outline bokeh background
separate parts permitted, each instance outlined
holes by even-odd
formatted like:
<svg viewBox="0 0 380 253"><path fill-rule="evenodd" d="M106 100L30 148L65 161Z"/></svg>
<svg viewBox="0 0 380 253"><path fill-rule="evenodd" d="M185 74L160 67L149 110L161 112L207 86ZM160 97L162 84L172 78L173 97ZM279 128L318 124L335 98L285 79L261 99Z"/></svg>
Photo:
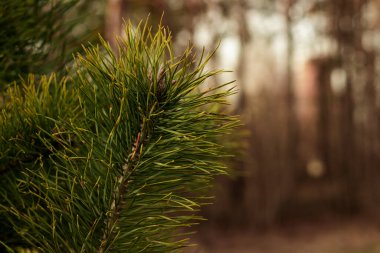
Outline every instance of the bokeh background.
<svg viewBox="0 0 380 253"><path fill-rule="evenodd" d="M153 24L161 22L171 29L175 48L180 51L192 42L197 49L211 51L219 45L215 56L209 65L210 69L220 68L234 71L217 77L213 82L225 82L236 80L239 91L231 100L231 113L241 115L243 125L234 138L240 142L236 158L231 161L232 177L219 178L214 188L215 204L201 210L208 220L200 224L192 240L199 245L188 252L240 252L367 253L380 253L380 0L111 0L83 1L74 15L88 13L83 24L73 29L72 36L86 29L100 32L115 46L114 34L122 34L122 18L131 20L135 23L149 15Z"/></svg>

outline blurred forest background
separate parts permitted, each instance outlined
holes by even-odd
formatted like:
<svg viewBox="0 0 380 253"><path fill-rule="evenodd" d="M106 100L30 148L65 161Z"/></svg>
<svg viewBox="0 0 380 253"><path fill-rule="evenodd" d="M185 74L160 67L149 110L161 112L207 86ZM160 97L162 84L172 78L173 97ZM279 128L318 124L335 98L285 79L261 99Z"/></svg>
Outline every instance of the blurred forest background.
<svg viewBox="0 0 380 253"><path fill-rule="evenodd" d="M191 41L197 49L211 51L220 43L219 48L209 67L234 71L219 76L217 82L226 82L236 79L239 92L231 101L233 112L241 115L243 123L241 140L243 153L231 162L235 170L233 178L220 178L215 186L216 204L202 210L209 221L200 225L198 234L193 239L201 245L196 252L380 252L380 0L122 0L83 0L66 18L84 16L83 22L69 33L72 38L88 30L102 33L115 48L114 34L121 34L122 18L130 19L135 23L149 15L152 23L162 23L171 29L175 48L181 50Z"/></svg>
<svg viewBox="0 0 380 253"><path fill-rule="evenodd" d="M225 237L204 236L217 231L240 231L244 230L273 231L273 227L290 228L313 221L311 228L321 224L337 224L321 228L320 234L326 235L331 230L331 248L315 248L316 252L339 252L332 249L341 247L343 252L380 252L380 232L373 234L368 231L379 231L380 195L380 0L182 0L110 0L96 3L98 10L105 10L103 33L114 46L113 34L120 34L122 17L136 21L149 14L152 22L160 22L163 13L162 22L172 30L175 48L181 49L191 41L200 49L211 50L221 43L211 66L235 71L221 76L219 82L226 82L236 78L239 92L231 101L234 112L240 114L248 134L241 137L245 151L232 165L236 170L233 180L221 177L215 189L216 203L203 211L209 221L201 225L198 239L209 252L235 252L239 252L240 238L229 248L228 243L218 249L213 249ZM318 232L302 227L298 235L310 233L311 245L314 239L320 245L329 240L318 237ZM313 252L313 248L303 248L296 241L294 247L289 246L289 252ZM369 223L360 220L359 225L350 225L358 217L364 217ZM261 242L267 240L279 244L270 236L275 232L267 232L269 237L262 238ZM276 248L272 252L287 252L285 248ZM246 252L256 252L248 244ZM270 245L267 251L262 247L257 252L270 252ZM347 231L343 235L339 237L339 231ZM289 230L276 232L281 233L289 234ZM349 244L356 239L358 245ZM293 240L284 240L289 244Z"/></svg>

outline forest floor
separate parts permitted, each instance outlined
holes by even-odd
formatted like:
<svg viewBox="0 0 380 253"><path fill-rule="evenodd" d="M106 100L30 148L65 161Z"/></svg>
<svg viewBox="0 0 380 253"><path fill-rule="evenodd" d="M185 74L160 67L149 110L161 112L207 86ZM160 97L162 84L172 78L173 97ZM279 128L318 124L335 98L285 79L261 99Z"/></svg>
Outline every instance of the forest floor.
<svg viewBox="0 0 380 253"><path fill-rule="evenodd" d="M188 253L198 253L380 253L380 223L372 221L362 217L362 218L331 219L319 221L298 222L288 223L283 225L268 229L264 232L253 231L249 230L226 230L207 228L202 228L201 232L193 240L199 245Z"/></svg>

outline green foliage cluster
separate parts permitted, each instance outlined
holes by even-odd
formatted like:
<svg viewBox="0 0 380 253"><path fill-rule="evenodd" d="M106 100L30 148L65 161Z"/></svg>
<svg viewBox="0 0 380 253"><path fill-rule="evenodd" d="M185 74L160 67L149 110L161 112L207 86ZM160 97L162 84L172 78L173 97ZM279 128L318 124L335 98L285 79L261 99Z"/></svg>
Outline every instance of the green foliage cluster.
<svg viewBox="0 0 380 253"><path fill-rule="evenodd" d="M2 0L0 4L0 64L1 68L0 73L0 89L3 89L9 83L30 72L37 73L46 73L64 66L63 64L71 54L69 50L68 44L74 42L68 40L68 34L72 29L76 23L65 19L65 15L79 0L65 0L61 1L47 0Z"/></svg>
<svg viewBox="0 0 380 253"><path fill-rule="evenodd" d="M9 88L5 94L5 104L0 116L0 129L1 133L0 142L0 173L7 170L26 167L31 165L39 156L52 152L47 149L45 144L41 142L41 137L45 138L54 133L47 133L43 130L50 129L54 129L55 123L51 119L59 119L63 121L79 116L76 109L78 101L74 90L67 90L66 77L59 81L54 74L49 77L43 75L38 81L34 75L30 75L26 81L22 80L20 86L16 86ZM53 130L58 132L58 129Z"/></svg>
<svg viewBox="0 0 380 253"><path fill-rule="evenodd" d="M152 33L146 22L135 28L130 23L125 26L125 36L118 38L118 50L114 54L106 42L100 38L100 44L84 47L84 53L77 55L70 76L59 78L53 75L37 78L30 76L19 85L7 89L0 118L0 244L8 251L13 253L18 246L45 252L176 252L188 244L186 227L193 225L199 218L196 213L201 205L208 202L207 191L214 176L226 172L221 159L225 155L219 141L237 125L237 119L214 110L215 105L225 103L226 98L234 90L226 90L223 84L211 89L201 88L207 78L221 71L209 72L203 70L210 56L201 55L199 61L190 47L179 57L174 56L169 33L161 26L156 33Z"/></svg>

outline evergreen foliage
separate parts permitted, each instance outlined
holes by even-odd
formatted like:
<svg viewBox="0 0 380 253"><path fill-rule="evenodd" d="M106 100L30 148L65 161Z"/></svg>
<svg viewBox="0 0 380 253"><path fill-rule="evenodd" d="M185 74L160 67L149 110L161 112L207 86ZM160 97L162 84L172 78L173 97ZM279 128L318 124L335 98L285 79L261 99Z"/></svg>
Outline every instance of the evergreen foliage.
<svg viewBox="0 0 380 253"><path fill-rule="evenodd" d="M45 73L63 67L63 64L71 54L68 45L74 41L68 40L68 34L77 22L65 20L65 15L79 0L66 0L62 1L48 0L2 0L0 3L0 63L1 68L0 73L0 89L3 89L9 83L30 72L37 73Z"/></svg>
<svg viewBox="0 0 380 253"><path fill-rule="evenodd" d="M10 253L19 247L32 248L42 252L168 252L179 250L188 244L185 227L193 225L198 219L196 212L201 205L208 202L207 191L214 176L225 172L225 167L221 161L225 155L219 140L238 124L236 118L228 116L215 109L216 105L225 103L226 96L234 92L221 85L211 89L201 88L206 79L221 71L208 72L203 70L210 57L202 55L198 61L189 47L180 57L174 57L170 34L161 26L155 34L146 23L134 28L128 23L125 28L125 36L118 39L118 51L114 54L107 43L100 38L100 44L86 46L83 53L75 57L76 64L71 71L72 75L61 79L51 75L36 79L32 75L19 86L10 87L4 96L5 104L0 116L0 242Z"/></svg>

